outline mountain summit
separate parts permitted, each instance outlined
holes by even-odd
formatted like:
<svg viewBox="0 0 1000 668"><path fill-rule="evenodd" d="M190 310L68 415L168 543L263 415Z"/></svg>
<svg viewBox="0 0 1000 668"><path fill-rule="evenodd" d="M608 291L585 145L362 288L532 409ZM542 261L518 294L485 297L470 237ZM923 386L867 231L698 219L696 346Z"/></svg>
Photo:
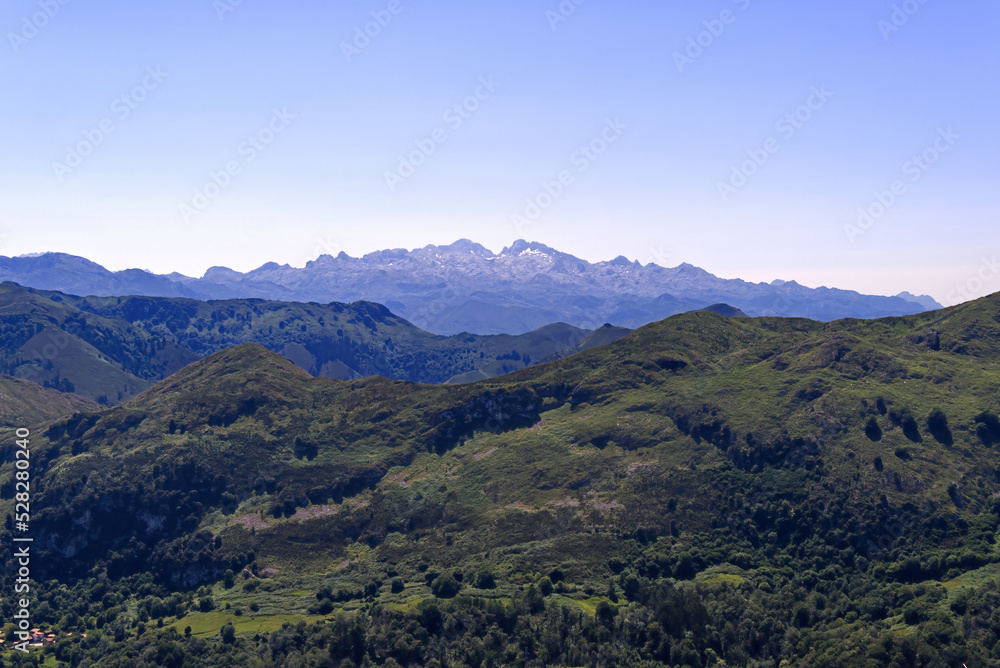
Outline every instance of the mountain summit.
<svg viewBox="0 0 1000 668"><path fill-rule="evenodd" d="M497 254L466 238L444 246L429 245L415 250L396 249L377 251L356 259L344 253L323 255L300 269L271 262L247 273L214 266L199 279L173 274L163 277L139 270L112 272L86 260L62 254L48 254L31 258L0 258L0 279L36 288L99 296L139 295L217 299L252 298L321 303L367 301L385 304L392 312L429 331L449 335L463 332L520 334L557 321L591 330L606 324L634 328L680 313L724 302L751 316L771 315L804 317L825 322L846 317L871 318L912 314L941 307L931 299L903 293L894 297L864 295L853 291L805 287L793 281L754 283L736 279L723 279L687 263L668 269L652 263L643 265L622 256L595 264L537 242L517 240Z"/></svg>

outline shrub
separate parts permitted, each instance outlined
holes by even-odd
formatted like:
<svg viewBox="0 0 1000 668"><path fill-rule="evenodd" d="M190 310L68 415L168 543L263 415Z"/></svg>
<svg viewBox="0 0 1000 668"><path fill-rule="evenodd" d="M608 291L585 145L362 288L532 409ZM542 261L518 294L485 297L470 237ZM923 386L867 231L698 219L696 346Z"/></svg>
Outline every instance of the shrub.
<svg viewBox="0 0 1000 668"><path fill-rule="evenodd" d="M990 447L995 443L1000 443L1000 419L995 415L985 412L976 415L976 431L977 435L985 446Z"/></svg>
<svg viewBox="0 0 1000 668"><path fill-rule="evenodd" d="M496 588L495 577L492 572L484 569L478 573L475 582L475 587L482 589L492 589Z"/></svg>
<svg viewBox="0 0 1000 668"><path fill-rule="evenodd" d="M926 607L922 601L917 600L913 600L906 603L902 609L903 618L905 623L911 625L915 625L928 618Z"/></svg>
<svg viewBox="0 0 1000 668"><path fill-rule="evenodd" d="M458 594L460 586L451 574L445 574L436 578L431 586L432 593L439 598L452 598Z"/></svg>
<svg viewBox="0 0 1000 668"><path fill-rule="evenodd" d="M630 574L624 581L622 584L624 596L630 601L636 601L639 597L641 586L639 579L634 575Z"/></svg>
<svg viewBox="0 0 1000 668"><path fill-rule="evenodd" d="M889 416L892 423L901 428L905 437L913 442L922 442L918 426L909 409L903 407L902 409L889 411Z"/></svg>
<svg viewBox="0 0 1000 668"><path fill-rule="evenodd" d="M939 408L935 408L930 414L927 419L927 427L930 434L939 442L950 447L953 443L953 437L947 422L947 418L943 411Z"/></svg>
<svg viewBox="0 0 1000 668"><path fill-rule="evenodd" d="M806 604L799 602L794 605L792 612L792 618L794 625L798 628L808 627L810 624L811 613L809 608Z"/></svg>
<svg viewBox="0 0 1000 668"><path fill-rule="evenodd" d="M596 619L598 623L608 628L612 626L616 611L615 607L606 601L601 601L596 608Z"/></svg>
<svg viewBox="0 0 1000 668"><path fill-rule="evenodd" d="M915 420L912 416L908 415L903 420L901 424L903 433L906 438L913 442L921 442L922 438L919 433L919 429Z"/></svg>
<svg viewBox="0 0 1000 668"><path fill-rule="evenodd" d="M870 416L865 426L865 434L871 441L876 442L882 440L882 431L875 417Z"/></svg>

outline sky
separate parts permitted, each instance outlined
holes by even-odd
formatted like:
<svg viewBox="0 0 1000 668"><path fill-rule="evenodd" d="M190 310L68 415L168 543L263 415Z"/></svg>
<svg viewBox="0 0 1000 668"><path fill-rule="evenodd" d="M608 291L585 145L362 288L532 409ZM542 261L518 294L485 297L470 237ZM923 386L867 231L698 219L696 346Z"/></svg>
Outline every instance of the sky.
<svg viewBox="0 0 1000 668"><path fill-rule="evenodd" d="M176 0L166 3L7 0L0 11L0 256L56 251L84 256L113 270L133 267L198 276L215 265L246 271L271 261L299 266L323 253L359 255L385 248L414 248L469 238L497 251L521 237L597 262L619 256L671 267L687 261L722 277L761 281L781 279L877 294L926 293L948 305L1000 290L998 164L1000 152L1000 44L994 35L1000 7L994 0L845 0L835 3L746 0L609 2L598 0L384 0L348 2L241 0Z"/></svg>

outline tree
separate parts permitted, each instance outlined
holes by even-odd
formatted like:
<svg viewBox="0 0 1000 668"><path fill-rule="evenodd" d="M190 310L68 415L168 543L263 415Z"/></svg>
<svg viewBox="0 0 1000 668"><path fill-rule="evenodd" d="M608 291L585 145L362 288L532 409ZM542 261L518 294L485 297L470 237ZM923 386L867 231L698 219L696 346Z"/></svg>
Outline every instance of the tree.
<svg viewBox="0 0 1000 668"><path fill-rule="evenodd" d="M458 594L460 588L459 584L451 574L445 574L437 577L431 586L432 592L437 598L452 598Z"/></svg>
<svg viewBox="0 0 1000 668"><path fill-rule="evenodd" d="M983 412L976 416L976 431L978 436L986 447L990 447L995 443L1000 442L1000 420L994 415L987 412Z"/></svg>
<svg viewBox="0 0 1000 668"><path fill-rule="evenodd" d="M935 408L928 417L927 422L928 430L935 439L941 443L950 447L953 443L953 437L947 422L947 418L943 411L939 408Z"/></svg>
<svg viewBox="0 0 1000 668"><path fill-rule="evenodd" d="M607 590L606 595L609 600L614 603L618 603L618 597L617 590L613 581L609 581Z"/></svg>
<svg viewBox="0 0 1000 668"><path fill-rule="evenodd" d="M220 634L224 643L229 644L233 644L235 641L235 626L230 622L225 625L221 628Z"/></svg>
<svg viewBox="0 0 1000 668"><path fill-rule="evenodd" d="M889 416L894 425L900 426L905 437L913 442L921 442L922 440L917 423L908 408L901 408L903 409L890 411Z"/></svg>
<svg viewBox="0 0 1000 668"><path fill-rule="evenodd" d="M865 426L865 434L871 441L876 442L881 440L883 434L878 422L874 416L870 416Z"/></svg>
<svg viewBox="0 0 1000 668"><path fill-rule="evenodd" d="M607 601L601 601L596 608L596 614L595 616L598 623L606 627L610 628L613 623L614 618L616 614L616 608Z"/></svg>
<svg viewBox="0 0 1000 668"><path fill-rule="evenodd" d="M525 593L523 599L524 604L529 614L537 614L543 611L545 607L544 599L536 584L531 584Z"/></svg>
<svg viewBox="0 0 1000 668"><path fill-rule="evenodd" d="M680 580L684 580L693 579L697 572L693 557L689 554L683 554L680 559L676 567L674 577Z"/></svg>
<svg viewBox="0 0 1000 668"><path fill-rule="evenodd" d="M625 597L630 601L634 601L638 599L641 588L641 584L638 578L633 574L629 574L625 579L622 585Z"/></svg>

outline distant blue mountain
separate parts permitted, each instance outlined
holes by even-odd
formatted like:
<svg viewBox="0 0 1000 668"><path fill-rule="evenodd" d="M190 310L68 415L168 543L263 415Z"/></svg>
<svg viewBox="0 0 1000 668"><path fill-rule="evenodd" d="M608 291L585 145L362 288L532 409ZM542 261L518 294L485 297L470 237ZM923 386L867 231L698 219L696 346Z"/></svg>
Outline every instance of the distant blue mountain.
<svg viewBox="0 0 1000 668"><path fill-rule="evenodd" d="M97 296L138 295L208 299L253 298L305 302L351 302L363 300L384 304L394 313L431 332L450 335L465 331L479 334L524 333L550 323L563 322L586 329L596 329L605 323L632 329L675 314L724 303L750 316L793 316L828 321L847 317L866 318L913 314L942 307L933 298L906 293L893 297L864 295L857 292L830 288L807 288L793 281L753 283L737 279L722 279L687 263L671 268L634 262L620 256L608 262L591 263L539 243L518 240L497 254L467 239L450 245L378 251L360 257L323 255L301 268L269 263L247 273L215 266L198 279L177 274L159 275L136 269L113 272L84 258L58 253L0 259L0 280L42 289Z"/></svg>

